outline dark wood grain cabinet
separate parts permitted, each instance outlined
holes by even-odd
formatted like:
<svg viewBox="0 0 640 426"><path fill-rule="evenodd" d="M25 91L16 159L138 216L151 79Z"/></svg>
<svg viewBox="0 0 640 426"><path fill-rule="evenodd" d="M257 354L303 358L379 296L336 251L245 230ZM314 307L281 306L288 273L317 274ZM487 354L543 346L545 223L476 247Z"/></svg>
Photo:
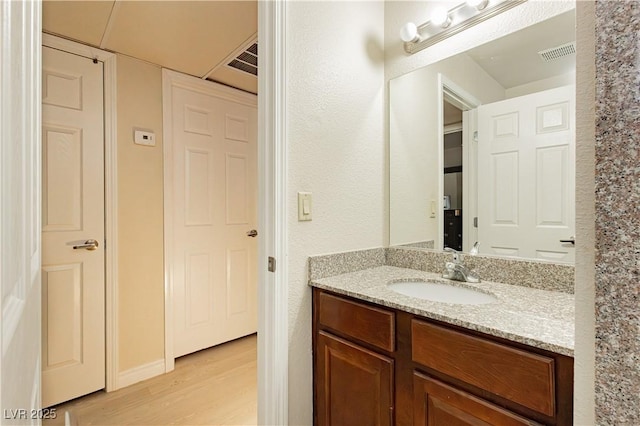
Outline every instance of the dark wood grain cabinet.
<svg viewBox="0 0 640 426"><path fill-rule="evenodd" d="M443 426L466 425L520 425L543 424L557 426L573 424L573 358L427 319L408 313L359 301L315 288L313 292L314 366L314 421L316 425L431 425Z"/></svg>
<svg viewBox="0 0 640 426"><path fill-rule="evenodd" d="M415 371L413 384L414 394L414 425L436 426L448 426L467 425L471 426L482 425L494 425L511 426L532 425L531 421L496 405L490 403L471 394L419 373Z"/></svg>
<svg viewBox="0 0 640 426"><path fill-rule="evenodd" d="M394 363L393 359L369 350L325 332L320 331L317 340L317 423L325 425L393 425L393 411Z"/></svg>

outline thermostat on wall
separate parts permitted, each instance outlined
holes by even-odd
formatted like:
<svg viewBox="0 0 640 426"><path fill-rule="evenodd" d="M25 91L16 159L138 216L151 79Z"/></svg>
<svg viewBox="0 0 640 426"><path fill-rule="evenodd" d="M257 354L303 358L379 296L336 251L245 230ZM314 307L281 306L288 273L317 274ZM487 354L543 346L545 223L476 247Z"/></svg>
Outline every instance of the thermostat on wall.
<svg viewBox="0 0 640 426"><path fill-rule="evenodd" d="M147 146L156 146L155 139L155 135L153 132L149 132L140 130L134 130L134 143L137 144Z"/></svg>

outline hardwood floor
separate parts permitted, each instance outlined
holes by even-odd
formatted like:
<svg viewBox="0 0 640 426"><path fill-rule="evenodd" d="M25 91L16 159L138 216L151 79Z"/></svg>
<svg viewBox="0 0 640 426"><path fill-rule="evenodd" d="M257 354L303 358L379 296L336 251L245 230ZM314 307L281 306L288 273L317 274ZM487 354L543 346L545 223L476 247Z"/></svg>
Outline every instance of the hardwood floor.
<svg viewBox="0 0 640 426"><path fill-rule="evenodd" d="M57 419L43 421L44 426L64 425L64 411L71 411L78 425L255 425L257 421L257 361L256 334L176 359L175 371L110 393L100 391L55 407L57 414Z"/></svg>

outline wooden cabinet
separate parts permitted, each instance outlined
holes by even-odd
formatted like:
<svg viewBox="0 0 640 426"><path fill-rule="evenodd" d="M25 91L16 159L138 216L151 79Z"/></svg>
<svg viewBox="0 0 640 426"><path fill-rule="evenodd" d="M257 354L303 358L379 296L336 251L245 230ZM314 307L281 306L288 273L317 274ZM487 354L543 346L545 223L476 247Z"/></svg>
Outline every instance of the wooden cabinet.
<svg viewBox="0 0 640 426"><path fill-rule="evenodd" d="M384 426L393 424L393 410L394 360L327 333L321 331L317 339L316 378L316 403L317 425L377 425Z"/></svg>
<svg viewBox="0 0 640 426"><path fill-rule="evenodd" d="M385 426L394 424L394 378L395 370L393 354L395 349L395 313L389 310L376 307L324 292L314 292L314 388L315 406L314 419L316 425L374 425Z"/></svg>
<svg viewBox="0 0 640 426"><path fill-rule="evenodd" d="M573 424L573 358L431 320L404 312L359 301L314 288L314 420L316 425L433 425L444 426L467 425L520 425L543 424L558 426Z"/></svg>
<svg viewBox="0 0 640 426"><path fill-rule="evenodd" d="M414 426L458 426L467 425L471 426L488 425L515 426L532 425L531 421L527 419L481 399L467 392L455 388L437 380L416 372L414 376L413 386L414 390Z"/></svg>
<svg viewBox="0 0 640 426"><path fill-rule="evenodd" d="M555 412L555 371L553 358L542 356L455 331L425 321L413 319L412 324L412 359L419 364L517 403L548 416L553 416Z"/></svg>

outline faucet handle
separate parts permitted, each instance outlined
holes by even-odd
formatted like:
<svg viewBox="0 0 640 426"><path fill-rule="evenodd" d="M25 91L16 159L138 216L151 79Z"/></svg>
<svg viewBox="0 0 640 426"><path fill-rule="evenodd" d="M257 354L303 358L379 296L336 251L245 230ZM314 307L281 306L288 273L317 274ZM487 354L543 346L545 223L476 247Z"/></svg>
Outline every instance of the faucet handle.
<svg viewBox="0 0 640 426"><path fill-rule="evenodd" d="M475 256L476 255L479 253L479 249L480 243L476 241L475 243L469 252L469 255Z"/></svg>
<svg viewBox="0 0 640 426"><path fill-rule="evenodd" d="M444 251L451 252L453 255L453 262L456 263L461 263L463 260L463 254L460 252L454 249L449 247L445 247L444 250Z"/></svg>

